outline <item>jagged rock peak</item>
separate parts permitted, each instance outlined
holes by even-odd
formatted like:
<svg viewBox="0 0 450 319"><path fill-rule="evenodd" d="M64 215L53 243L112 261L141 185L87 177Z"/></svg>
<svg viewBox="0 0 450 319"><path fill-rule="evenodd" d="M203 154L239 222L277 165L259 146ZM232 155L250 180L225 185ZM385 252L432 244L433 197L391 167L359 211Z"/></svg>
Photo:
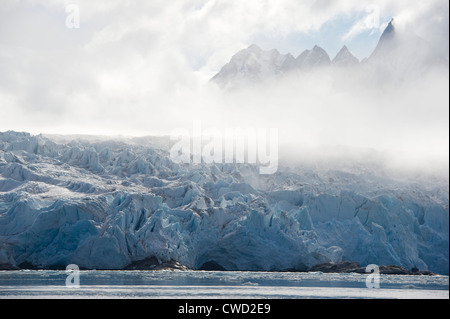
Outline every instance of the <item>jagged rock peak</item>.
<svg viewBox="0 0 450 319"><path fill-rule="evenodd" d="M333 65L342 66L350 66L359 64L359 60L352 54L345 44L342 49L341 49L333 60L332 63Z"/></svg>

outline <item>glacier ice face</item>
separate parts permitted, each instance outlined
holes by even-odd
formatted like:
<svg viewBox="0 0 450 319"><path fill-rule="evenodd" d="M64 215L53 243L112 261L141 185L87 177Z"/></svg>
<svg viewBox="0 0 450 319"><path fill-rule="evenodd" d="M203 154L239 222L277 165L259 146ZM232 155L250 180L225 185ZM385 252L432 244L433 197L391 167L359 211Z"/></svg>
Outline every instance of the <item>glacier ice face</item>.
<svg viewBox="0 0 450 319"><path fill-rule="evenodd" d="M278 173L270 176L259 176L257 167L241 164L187 165L174 163L170 159L167 144L149 139L135 140L75 140L63 142L25 133L8 132L0 134L0 264L18 265L25 263L43 267L63 266L74 263L82 267L96 269L120 269L135 261L155 256L161 261L175 260L196 270L207 262L214 261L228 270L306 270L318 263L346 261L357 261L363 264L390 264L448 274L448 243L449 237L448 180L421 183L398 181L367 170L333 170L311 169L304 165L292 168L281 166Z"/></svg>

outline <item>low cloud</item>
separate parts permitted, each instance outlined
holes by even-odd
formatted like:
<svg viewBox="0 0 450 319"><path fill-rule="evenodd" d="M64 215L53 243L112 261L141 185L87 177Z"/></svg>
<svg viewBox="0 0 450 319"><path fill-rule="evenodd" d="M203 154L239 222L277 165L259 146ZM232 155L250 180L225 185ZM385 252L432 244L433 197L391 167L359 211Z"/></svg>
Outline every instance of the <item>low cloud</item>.
<svg viewBox="0 0 450 319"><path fill-rule="evenodd" d="M393 92L384 93L362 85L339 87L328 74L319 74L296 80L288 80L266 87L230 94L207 82L237 51L248 46L255 34L269 34L282 38L295 34L306 34L320 31L323 25L340 17L361 16L343 38L347 40L373 27L365 14L368 8L374 8L372 1L300 1L289 0L275 1L199 0L181 1L71 1L80 7L80 29L69 29L65 27L67 1L19 1L6 0L0 9L0 124L0 132L11 129L39 133L72 133L137 135L168 134L176 127L189 128L193 120L199 120L213 127L278 127L283 140L312 145L342 144L380 149L397 149L414 153L416 157L426 154L448 155L448 77L434 73L425 78L413 81ZM382 22L395 15L400 25L421 36L448 54L448 2L443 0L423 1L386 1L377 1Z"/></svg>

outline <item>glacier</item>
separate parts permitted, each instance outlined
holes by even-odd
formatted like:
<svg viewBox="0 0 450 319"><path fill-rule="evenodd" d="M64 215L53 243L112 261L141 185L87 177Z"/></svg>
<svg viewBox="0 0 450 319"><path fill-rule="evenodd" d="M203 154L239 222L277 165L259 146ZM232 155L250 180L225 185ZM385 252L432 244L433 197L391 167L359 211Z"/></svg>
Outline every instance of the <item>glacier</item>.
<svg viewBox="0 0 450 319"><path fill-rule="evenodd" d="M282 164L275 175L260 175L257 165L243 164L177 164L169 158L169 138L66 138L8 131L0 134L0 265L13 267L62 268L71 263L87 269L122 269L134 262L153 257L162 262L176 261L193 269L199 269L207 262L217 263L227 270L304 271L318 264L327 262L358 261L363 267L369 264L394 265L449 275L449 200L448 177L427 180L399 179L379 172L369 166L337 169Z"/></svg>

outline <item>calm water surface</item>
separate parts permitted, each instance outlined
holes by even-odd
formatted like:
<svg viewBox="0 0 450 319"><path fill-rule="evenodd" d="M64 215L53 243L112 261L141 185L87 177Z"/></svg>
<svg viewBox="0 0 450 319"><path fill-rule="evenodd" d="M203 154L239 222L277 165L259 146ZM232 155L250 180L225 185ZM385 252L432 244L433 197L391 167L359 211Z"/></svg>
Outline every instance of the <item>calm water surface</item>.
<svg viewBox="0 0 450 319"><path fill-rule="evenodd" d="M181 298L238 298L243 299L286 298L290 299L307 298L364 298L449 299L449 276L402 276L380 275L380 289L367 289L366 284L367 275L361 274L286 273L260 272L217 272L195 271L79 271L79 288L71 288L66 286L66 280L69 274L64 271L22 271L0 271L0 298L168 298L172 299Z"/></svg>

